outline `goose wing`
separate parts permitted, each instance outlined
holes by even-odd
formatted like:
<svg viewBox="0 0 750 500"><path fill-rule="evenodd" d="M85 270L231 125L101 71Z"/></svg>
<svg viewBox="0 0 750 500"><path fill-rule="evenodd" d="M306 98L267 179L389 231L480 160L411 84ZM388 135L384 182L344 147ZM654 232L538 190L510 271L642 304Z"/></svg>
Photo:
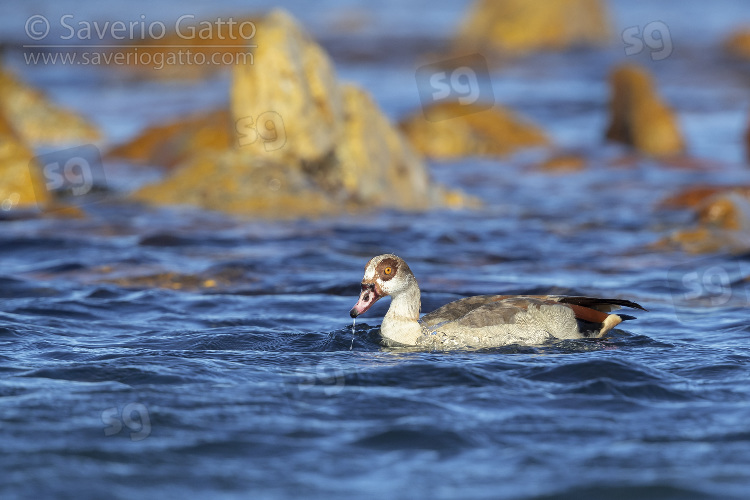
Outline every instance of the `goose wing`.
<svg viewBox="0 0 750 500"><path fill-rule="evenodd" d="M610 312L621 307L627 307L647 311L642 306L632 301L621 299L608 299L580 296L556 296L550 295L534 296L483 295L470 297L451 302L424 316L421 321L428 328L433 328L449 322L470 323L480 326L502 323L509 324L514 323L514 316L520 312L526 311L531 304L537 307L544 305L564 305L572 310L577 320L598 325L597 329L602 328L604 333L623 320L636 318L626 315L611 315Z"/></svg>

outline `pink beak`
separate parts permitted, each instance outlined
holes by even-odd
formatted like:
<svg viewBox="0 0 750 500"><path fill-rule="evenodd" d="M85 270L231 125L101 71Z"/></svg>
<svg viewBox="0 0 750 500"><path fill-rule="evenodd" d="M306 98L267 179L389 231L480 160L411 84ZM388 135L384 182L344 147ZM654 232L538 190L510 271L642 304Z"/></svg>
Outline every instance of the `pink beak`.
<svg viewBox="0 0 750 500"><path fill-rule="evenodd" d="M384 295L378 294L378 289L374 283L361 283L361 293L358 301L350 311L350 315L353 319L365 312Z"/></svg>

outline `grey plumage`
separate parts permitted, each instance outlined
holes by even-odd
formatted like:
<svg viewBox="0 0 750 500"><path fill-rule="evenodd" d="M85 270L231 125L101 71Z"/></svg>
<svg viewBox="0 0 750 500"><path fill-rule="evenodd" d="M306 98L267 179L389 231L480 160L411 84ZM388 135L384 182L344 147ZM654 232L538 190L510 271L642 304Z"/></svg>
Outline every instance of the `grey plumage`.
<svg viewBox="0 0 750 500"><path fill-rule="evenodd" d="M432 313L425 315L421 321L425 335L418 340L419 344L434 347L472 347L477 348L511 344L536 345L546 342L551 338L581 338L578 324L572 309L561 304L531 297L517 297L498 300L491 296L477 296L449 303Z"/></svg>

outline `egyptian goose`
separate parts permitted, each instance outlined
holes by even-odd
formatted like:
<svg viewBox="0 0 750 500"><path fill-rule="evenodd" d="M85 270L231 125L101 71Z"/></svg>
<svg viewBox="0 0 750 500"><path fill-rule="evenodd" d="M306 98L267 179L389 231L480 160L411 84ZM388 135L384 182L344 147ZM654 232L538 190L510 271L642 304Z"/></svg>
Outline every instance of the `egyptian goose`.
<svg viewBox="0 0 750 500"><path fill-rule="evenodd" d="M627 300L569 296L515 296L489 295L469 297L449 303L420 318L420 290L416 279L405 261L392 253L373 257L366 265L359 300L349 313L353 319L367 311L376 301L385 296L392 296L392 301L381 325L381 334L387 346L422 346L430 348L484 348L511 344L538 345L552 338L573 339L602 336L624 320L636 318L608 313L622 306L644 310L639 304Z"/></svg>

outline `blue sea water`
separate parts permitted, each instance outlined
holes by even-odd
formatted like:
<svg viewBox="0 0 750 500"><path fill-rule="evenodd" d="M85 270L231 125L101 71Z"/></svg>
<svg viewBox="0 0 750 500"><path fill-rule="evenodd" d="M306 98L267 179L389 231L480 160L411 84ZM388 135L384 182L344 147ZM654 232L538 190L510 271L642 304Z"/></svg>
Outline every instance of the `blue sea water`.
<svg viewBox="0 0 750 500"><path fill-rule="evenodd" d="M535 171L536 151L504 159L471 159L430 165L435 179L484 200L481 209L412 214L388 211L313 221L273 222L245 221L192 209L151 209L112 198L86 207L87 219L30 218L4 213L0 226L0 492L4 498L157 498L177 496L219 498L618 498L666 499L747 498L750 487L750 359L747 288L748 254L695 256L655 249L653 244L676 228L691 225L690 213L661 209L658 202L681 187L697 183L747 184L750 180L740 139L747 119L747 69L720 57L718 34L742 20L739 2L688 3L680 18L673 14L676 3L612 2L619 28L661 20L672 27L676 53L658 64L644 54L629 60L619 46L595 51L535 56L492 72L496 98L544 126L559 145L577 149L590 163L586 171L561 175ZM424 312L466 295L493 293L567 293L628 298L648 308L604 338L462 352L419 352L380 347L377 327L387 307L386 299L359 318L353 334L348 311L357 298L363 267L369 258L386 251L405 257L420 282ZM184 109L210 107L225 98L227 75L196 83L126 82L115 85L108 69L21 68L22 75L101 124L112 142ZM708 170L669 168L641 159L616 167L623 150L602 143L607 97L606 75L612 64L628 60L648 64L659 80L661 93L677 109L693 156L717 162ZM382 59L359 62L343 56L336 66L340 76L364 85L392 118L419 106L413 66L385 54ZM378 27L389 21L397 34L446 38L462 4L387 4L379 10L353 1L347 9L372 11ZM300 2L289 6L322 37L339 12L333 2L314 9ZM125 189L134 180L112 165L112 188ZM98 15L115 17L136 8L96 4ZM11 20L37 12L16 4ZM15 39L7 18L2 26L7 39ZM84 9L57 3L49 9Z"/></svg>

